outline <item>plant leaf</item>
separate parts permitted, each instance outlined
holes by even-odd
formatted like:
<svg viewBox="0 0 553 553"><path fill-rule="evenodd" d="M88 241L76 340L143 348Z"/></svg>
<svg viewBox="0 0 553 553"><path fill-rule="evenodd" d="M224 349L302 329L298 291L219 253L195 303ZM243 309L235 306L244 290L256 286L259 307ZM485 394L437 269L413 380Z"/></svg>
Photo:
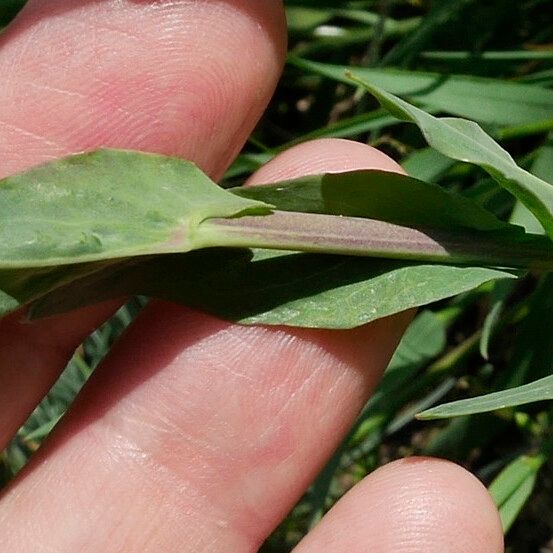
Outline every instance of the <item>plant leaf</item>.
<svg viewBox="0 0 553 553"><path fill-rule="evenodd" d="M256 220L262 226L282 211L263 217L243 217L229 221L235 215L268 212L268 205L255 198L273 201L283 209L322 212L342 226L349 220L335 215L389 219L411 225L424 224L437 229L469 229L478 232L468 246L507 236L507 261L525 236L522 230L504 223L469 200L409 177L376 171L314 177L295 182L236 191L234 195L215 186L192 165L179 160L132 152L103 151L58 161L4 181L0 194L4 194L2 234L14 233L9 243L0 245L4 266L20 268L0 270L1 310L5 313L33 300L33 316L60 312L101 300L131 294L145 294L184 302L246 324L283 324L312 327L347 328L460 293L497 278L513 278L515 273L494 269L448 266L419 262L389 261L256 250L252 259L248 250L208 250L186 255L168 256L165 252L225 244L225 232L231 227L216 224ZM83 253L79 232L102 233L107 248ZM43 240L42 232L48 237L46 251L27 257L25 236ZM80 222L83 201L94 206L94 220ZM268 247L291 248L290 236L282 244L270 241ZM23 218L33 231L17 229L16 223ZM186 238L175 241L175 234L188 228ZM252 246L252 233L246 235L245 248ZM548 253L536 242L541 258ZM524 256L533 246L524 241ZM55 267L63 253L62 262L71 265ZM77 264L85 258L99 261ZM133 253L135 258L115 259Z"/></svg>
<svg viewBox="0 0 553 553"><path fill-rule="evenodd" d="M553 186L517 166L512 157L474 122L462 119L450 118L437 118L378 88L362 81L357 81L376 97L383 106L400 119L414 123L418 126L430 145L442 154L454 159L475 164L483 168L500 184L527 206L540 222L549 236L553 238Z"/></svg>
<svg viewBox="0 0 553 553"><path fill-rule="evenodd" d="M451 168L456 162L433 149L428 147L415 151L402 161L402 165L407 174L418 179L428 182L434 182Z"/></svg>
<svg viewBox="0 0 553 553"><path fill-rule="evenodd" d="M446 324L432 311L424 310L413 320L401 340L389 364L379 387L384 388L387 380L395 380L395 375L400 374L404 375L407 368L417 370L442 352L447 345ZM405 382L402 378L401 383Z"/></svg>
<svg viewBox="0 0 553 553"><path fill-rule="evenodd" d="M511 354L507 367L498 374L496 385L497 390L510 388L531 382L547 376L553 373L553 307L553 273L547 273L540 278L537 288L529 297L525 307L528 313L517 327Z"/></svg>
<svg viewBox="0 0 553 553"><path fill-rule="evenodd" d="M453 21L457 21L461 24L462 18L463 10L475 2L475 0L436 0L432 5L430 10L415 30L398 43L387 53L382 62L387 65L402 64L406 65L410 63L432 38L444 25Z"/></svg>
<svg viewBox="0 0 553 553"><path fill-rule="evenodd" d="M166 252L184 252L195 248L194 231L203 220L212 217L230 217L269 211L268 206L232 195L218 187L193 164L180 159L128 151L102 150L69 157L0 181L0 269L48 266Z"/></svg>
<svg viewBox="0 0 553 553"><path fill-rule="evenodd" d="M496 278L514 278L515 274L494 269L459 267L351 257L256 250L252 258L246 250L210 249L181 255L161 256L133 265L110 266L56 290L33 305L32 316L37 317L70 310L89 302L131 294L145 294L197 307L226 319L246 324L284 325L315 328L352 328L383 317L461 293Z"/></svg>
<svg viewBox="0 0 553 553"><path fill-rule="evenodd" d="M500 517L505 534L510 528L529 498L535 486L537 476L546 459L543 454L533 455L534 456L523 455L514 460L506 467L501 472L494 480L490 486L489 491L500 512Z"/></svg>
<svg viewBox="0 0 553 553"><path fill-rule="evenodd" d="M551 118L553 111L553 91L546 88L502 80L462 75L445 75L437 73L390 69L379 69L343 66L315 62L289 55L289 63L303 70L321 75L346 84L352 84L345 74L350 71L362 79L395 94L406 97L428 108L440 109L444 112L492 125L512 126L539 122Z"/></svg>
<svg viewBox="0 0 553 553"><path fill-rule="evenodd" d="M300 32L304 33L311 30L316 27L329 21L334 15L331 9L322 10L311 8L295 7L286 7L286 14L289 32Z"/></svg>
<svg viewBox="0 0 553 553"><path fill-rule="evenodd" d="M532 165L532 173L546 182L553 182L553 133L550 133L546 142L538 151L534 162ZM522 226L530 233L543 234L543 229L539 222L526 206L520 202L516 202L515 206L511 215L510 222Z"/></svg>
<svg viewBox="0 0 553 553"><path fill-rule="evenodd" d="M273 205L277 209L284 211L327 214L375 219L402 225L430 227L445 229L471 229L485 231L508 231L522 234L522 229L507 224L474 202L462 196L447 191L439 186L396 173L374 170L365 170L346 173L312 176L269 185L231 189L238 196Z"/></svg>
<svg viewBox="0 0 553 553"><path fill-rule="evenodd" d="M514 407L534 402L553 399L553 376L549 376L525 385L473 398L448 403L426 411L418 415L418 418L424 420L447 418L464 415L487 412L507 408Z"/></svg>
<svg viewBox="0 0 553 553"><path fill-rule="evenodd" d="M447 341L446 326L433 311L424 310L412 321L401 340L377 388L367 403L354 428L352 440L358 442L364 440L374 429L390 420L398 407L407 401L403 396L404 390L413 390L408 385L424 365L436 357L445 349Z"/></svg>
<svg viewBox="0 0 553 553"><path fill-rule="evenodd" d="M89 276L97 272L102 272L115 265L119 265L117 261L105 261L103 262L91 263L53 267L46 267L12 270L0 270L0 318L12 311L57 289L62 288L72 282ZM90 299L82 304L83 306L94 302Z"/></svg>
<svg viewBox="0 0 553 553"><path fill-rule="evenodd" d="M489 349L491 340L496 328L500 321L504 311L507 301L514 288L510 281L503 280L496 282L490 298L491 306L482 326L482 332L480 342L480 354L484 359L489 360Z"/></svg>

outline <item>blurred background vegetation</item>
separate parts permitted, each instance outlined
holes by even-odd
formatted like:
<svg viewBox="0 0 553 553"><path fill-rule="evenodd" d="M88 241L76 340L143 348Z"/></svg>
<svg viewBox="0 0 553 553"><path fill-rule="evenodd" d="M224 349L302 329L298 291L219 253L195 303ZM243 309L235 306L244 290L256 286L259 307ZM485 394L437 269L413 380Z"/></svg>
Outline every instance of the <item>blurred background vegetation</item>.
<svg viewBox="0 0 553 553"><path fill-rule="evenodd" d="M355 67L367 79L434 112L473 118L505 146L521 165L553 184L553 7L553 0L367 0L363 1L289 0L287 6L290 35L290 58L275 97L237 162L230 168L223 185L236 186L255 169L287 146L316 137L346 137L375 145L399 161L411 174L469 196L500 216L539 231L522 210L514 210L513 199L477 168L448 160L426 147L416 127L395 121L345 79L343 66ZM342 445L307 494L262 549L265 553L288 552L346 490L380 465L407 455L435 455L451 459L469 469L489 487L500 510L507 536L507 551L553 553L553 411L547 402L489 414L458 418L450 421L418 422L415 413L443 401L471 397L528 382L550 374L553 367L553 276L529 275L518 283L498 282L421 311L411 326L390 365L381 386ZM136 298L83 344L50 394L41 403L0 458L0 486L9 481L38 448L112 344L139 311L145 300ZM0 27L5 26L23 5L24 0L0 0Z"/></svg>

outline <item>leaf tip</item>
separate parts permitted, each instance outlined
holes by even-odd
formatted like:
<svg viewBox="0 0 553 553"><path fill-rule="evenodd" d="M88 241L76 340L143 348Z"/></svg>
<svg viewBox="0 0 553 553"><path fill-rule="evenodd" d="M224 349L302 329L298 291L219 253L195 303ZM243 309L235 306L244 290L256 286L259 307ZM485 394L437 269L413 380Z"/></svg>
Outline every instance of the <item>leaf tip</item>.
<svg viewBox="0 0 553 553"><path fill-rule="evenodd" d="M428 421L443 418L445 418L433 409L429 409L427 410L422 412L415 415L415 419L421 421Z"/></svg>

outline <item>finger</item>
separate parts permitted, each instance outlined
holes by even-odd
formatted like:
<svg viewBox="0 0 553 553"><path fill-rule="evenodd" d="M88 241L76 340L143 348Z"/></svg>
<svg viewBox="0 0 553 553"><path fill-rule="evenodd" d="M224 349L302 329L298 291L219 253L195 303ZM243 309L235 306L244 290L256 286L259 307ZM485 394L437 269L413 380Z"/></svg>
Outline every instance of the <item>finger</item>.
<svg viewBox="0 0 553 553"><path fill-rule="evenodd" d="M77 346L119 307L117 302L106 302L98 306L84 308L62 317L58 316L32 323L24 322L24 313L18 311L0 321L0 403L3 415L0 419L0 450L2 450L35 407L39 399L47 393Z"/></svg>
<svg viewBox="0 0 553 553"><path fill-rule="evenodd" d="M219 176L241 147L264 108L273 90L281 68L285 48L283 11L279 0L216 0L212 1L168 0L102 0L30 0L14 24L0 38L0 64L3 76L0 109L0 156L3 174L10 174L36 163L81 150L103 146L131 148L177 155L192 159L210 174Z"/></svg>
<svg viewBox="0 0 553 553"><path fill-rule="evenodd" d="M40 162L85 149L106 146L140 149L178 155L195 161L205 170L217 178L240 148L268 102L280 72L285 48L285 28L281 3L277 0L157 1L119 1L31 0L13 25L0 36L0 172L6 175ZM50 321L21 325L19 315L0 323L0 404L11 406L0 418L0 450L54 381L65 362L87 331L113 313L113 305L82 311L79 316L57 317ZM77 319L80 331L74 332Z"/></svg>
<svg viewBox="0 0 553 553"><path fill-rule="evenodd" d="M465 553L469 552L488 553L503 553L503 532L497 511L485 487L467 471L451 463L435 459L412 458L392 463L376 471L345 495L323 519L319 525L299 544L293 553L360 553L368 551L383 553Z"/></svg>
<svg viewBox="0 0 553 553"><path fill-rule="evenodd" d="M10 490L0 507L9 536L6 543L17 549L30 538L23 520L36 520L49 529L47 535L36 529L54 551L119 551L110 537L125 536L125 551L168 551L176 541L180 551L253 551L274 528L308 486L354 420L387 363L411 315L407 314L385 319L352 331L334 331L240 326L222 322L210 316L167 303L152 304L110 354L52 440L43 449L23 478ZM379 155L371 148L344 142L325 141L298 148L297 153L313 152L315 159L342 150L350 161L349 169L378 166ZM62 525L57 531L51 521L62 520L73 530L69 538ZM285 176L278 158L272 162L272 168ZM49 508L46 514L39 509L47 497Z"/></svg>
<svg viewBox="0 0 553 553"><path fill-rule="evenodd" d="M303 143L283 152L276 158L262 167L248 180L247 185L261 184L297 178L309 175L346 172L356 169L375 169L404 174L403 168L390 157L376 149L359 142L343 139L319 139Z"/></svg>

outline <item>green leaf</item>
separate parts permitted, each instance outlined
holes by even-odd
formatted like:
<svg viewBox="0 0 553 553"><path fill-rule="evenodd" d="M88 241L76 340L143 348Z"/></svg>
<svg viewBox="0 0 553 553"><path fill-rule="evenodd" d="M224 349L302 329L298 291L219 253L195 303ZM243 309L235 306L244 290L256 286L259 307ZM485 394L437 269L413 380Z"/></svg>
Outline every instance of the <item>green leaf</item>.
<svg viewBox="0 0 553 553"><path fill-rule="evenodd" d="M56 290L33 305L33 316L41 316L76 308L88 302L131 294L142 294L159 297L197 307L226 319L246 324L286 325L315 328L352 328L383 317L461 293L498 278L514 278L514 274L494 269L458 267L352 257L307 254L257 250L251 258L246 251L226 250L203 250L183 255L157 257L134 266L126 264L106 268Z"/></svg>
<svg viewBox="0 0 553 553"><path fill-rule="evenodd" d="M509 529L528 500L535 486L538 473L546 459L546 457L540 454L531 456L525 455L519 457L512 462L497 476L489 487L489 491L499 510L502 524L505 534Z"/></svg>
<svg viewBox="0 0 553 553"><path fill-rule="evenodd" d="M365 439L370 434L390 420L399 407L412 398L406 399L403 394L407 391L413 391L413 387L408 385L423 366L439 355L446 348L446 325L434 312L426 310L418 314L409 326L401 340L377 388L366 405L352 432L352 440L357 443Z"/></svg>
<svg viewBox="0 0 553 553"><path fill-rule="evenodd" d="M520 200L538 219L550 237L553 237L553 186L519 167L508 153L491 138L474 122L462 119L448 118L437 118L370 84L358 80L378 101L399 119L414 123L420 128L429 145L444 155L456 160L472 163L483 168L500 184Z"/></svg>
<svg viewBox="0 0 553 553"><path fill-rule="evenodd" d="M23 302L18 301L18 300L10 295L6 292L0 289L0 317L8 313L17 309Z"/></svg>
<svg viewBox="0 0 553 553"><path fill-rule="evenodd" d="M128 151L101 150L95 152L69 157L0 181L0 269L60 265L166 252L184 252L195 248L194 233L201 222L210 217L230 217L269 211L266 206L254 201L239 198L221 189L191 163L175 158Z"/></svg>
<svg viewBox="0 0 553 553"><path fill-rule="evenodd" d="M264 218L245 218L220 222L215 220L208 221L199 228L208 241L223 246L272 248L414 260L490 266L535 268L549 270L552 266L553 245L547 238L525 235L522 228L506 224L468 198L451 193L438 186L397 174L371 170L308 177L294 181L242 189L232 189L235 194L271 204L280 210ZM341 218L310 218L305 213L336 215ZM373 222L360 223L365 216ZM284 212L300 212L305 212L287 216ZM210 237L212 228L216 236ZM281 248L285 242L289 248Z"/></svg>
<svg viewBox="0 0 553 553"><path fill-rule="evenodd" d="M410 34L392 48L385 56L383 63L388 65L399 64L408 64L428 43L436 33L443 29L443 26L452 21L459 21L463 14L463 10L475 2L475 0L435 0L430 10L423 19L420 25Z"/></svg>
<svg viewBox="0 0 553 553"><path fill-rule="evenodd" d="M23 305L28 303L72 282L105 270L110 267L119 265L117 261L109 261L54 267L43 267L13 270L0 270L0 317L1 317ZM81 305L93 303L91 298ZM98 295L102 294L98 290Z"/></svg>
<svg viewBox="0 0 553 553"><path fill-rule="evenodd" d="M368 170L345 173L312 176L269 185L232 189L233 193L241 197L272 205L277 209L284 211L327 214L375 219L401 225L418 226L446 229L471 229L485 231L509 231L517 234L521 229L506 224L471 200L450 192L436 185L399 174L375 170Z"/></svg>
<svg viewBox="0 0 553 553"><path fill-rule="evenodd" d="M447 341L445 324L433 311L425 310L420 313L409 326L389 364L380 387L386 387L385 382L395 380L394 375L401 373L403 377L400 383L405 383L405 369L417 370L442 352L445 348Z"/></svg>
<svg viewBox="0 0 553 553"><path fill-rule="evenodd" d="M402 161L402 165L407 174L418 179L429 182L434 182L452 167L456 162L431 148L423 148L414 152Z"/></svg>
<svg viewBox="0 0 553 553"><path fill-rule="evenodd" d="M480 341L480 353L484 359L489 360L489 350L490 342L503 313L508 299L514 288L511 281L498 281L495 285L490 297L491 307L484 321L482 328L482 333Z"/></svg>
<svg viewBox="0 0 553 553"><path fill-rule="evenodd" d="M492 125L512 126L539 122L551 118L553 111L553 90L536 86L495 79L461 75L445 75L437 73L391 69L378 69L326 64L290 56L289 63L303 70L321 75L346 84L353 84L346 74L349 70L361 79L397 95L403 96L428 108L438 109L448 113Z"/></svg>
<svg viewBox="0 0 553 553"><path fill-rule="evenodd" d="M332 10L322 10L311 8L295 7L286 7L286 13L289 32L306 32L311 30L316 27L329 21L334 15Z"/></svg>
<svg viewBox="0 0 553 553"><path fill-rule="evenodd" d="M533 174L545 181L553 183L553 133L550 133L544 146L540 148L532 166L532 170ZM527 232L537 234L543 234L543 229L539 222L529 210L529 209L520 202L516 202L510 221L525 228Z"/></svg>
<svg viewBox="0 0 553 553"><path fill-rule="evenodd" d="M374 171L312 177L294 182L230 192L218 188L190 164L175 159L129 152L106 151L69 158L6 180L0 188L0 197L4 196L2 233L7 242L0 245L2 265L21 267L0 270L1 307L3 314L33 300L33 316L60 312L104 299L134 294L151 295L184 302L240 322L349 329L372 320L460 293L497 278L514 278L513 273L491 268L443 266L422 261L443 261L454 264L478 261L488 265L514 266L538 263L552 264L551 242L538 236L529 242L522 230L502 222L471 201L410 177ZM256 251L252 260L248 251L202 251L195 255L167 256L167 252L218 246L274 248L407 259L412 261L390 261ZM81 241L82 233L101 236L102 250L83 250L90 240ZM260 217L247 214L268 212L267 199L284 210L306 210L309 214L278 211ZM81 222L82 205L92 205L92 216ZM17 221L29 221L28 227L18 229ZM431 231L417 230L416 225L426 225ZM26 249L30 242L32 257Z"/></svg>
<svg viewBox="0 0 553 553"><path fill-rule="evenodd" d="M536 261L549 263L553 257L549 242L536 238L529 244L522 230L502 222L470 200L447 192L436 186L401 175L377 171L368 171L310 177L296 182L239 190L233 194L218 187L193 165L178 159L135 152L105 150L63 159L0 181L0 269L17 270L120 259L154 254L177 253L216 246L260 247L439 261L515 266L516 249L522 239L524 248L518 248L525 258L530 251ZM21 293L29 287L28 279L38 280L25 271L14 274L15 283L4 273L4 291L11 295L14 288ZM444 235L425 234L412 226L438 230L467 229L486 232L473 236L453 235L451 244ZM272 211L268 201L284 211L304 212L299 218ZM323 219L312 217L310 212L341 216ZM53 275L47 271L39 274L41 283ZM378 225L374 219L405 226ZM81 215L84 205L89 206L86 218ZM457 250L464 240L467 251ZM360 223L361 218L371 218L372 222ZM431 252L425 255L425 243Z"/></svg>
<svg viewBox="0 0 553 553"><path fill-rule="evenodd" d="M425 59L438 60L457 60L466 61L470 60L477 61L481 60L504 61L550 60L553 60L553 51L548 49L544 50L525 50L503 51L486 51L482 52L460 51L427 51L421 53L421 57Z"/></svg>
<svg viewBox="0 0 553 553"><path fill-rule="evenodd" d="M522 386L473 398L448 403L426 411L418 415L418 418L424 420L447 418L478 413L488 412L501 409L514 407L534 402L553 399L553 376L549 376L544 378Z"/></svg>
<svg viewBox="0 0 553 553"><path fill-rule="evenodd" d="M553 366L553 342L552 338L553 318L553 296L550 291L553 284L553 274L549 273L543 276L539 285L532 297L528 307L528 314L518 327L512 354L507 367L504 371L500 372L494 386L499 389L510 388L504 392L496 392L500 394L518 390L515 387L541 377L551 374ZM455 430L451 433L459 435L459 427L465 426L462 421L467 422L470 426L469 434L473 437L484 430L485 434L474 440L474 446L493 435L502 427L502 419L495 418L490 422L491 418L481 417L477 419L464 417L454 420ZM482 399L487 400L486 396L464 401L478 401ZM440 411L441 407L437 407L432 411ZM435 451L427 453L444 453ZM479 405L476 412L480 412ZM501 401L501 397L495 397Z"/></svg>
<svg viewBox="0 0 553 553"><path fill-rule="evenodd" d="M517 327L510 359L506 368L498 374L497 389L511 388L523 384L548 376L553 373L553 296L551 292L553 288L553 273L547 273L541 277L537 287L526 303L527 315Z"/></svg>

